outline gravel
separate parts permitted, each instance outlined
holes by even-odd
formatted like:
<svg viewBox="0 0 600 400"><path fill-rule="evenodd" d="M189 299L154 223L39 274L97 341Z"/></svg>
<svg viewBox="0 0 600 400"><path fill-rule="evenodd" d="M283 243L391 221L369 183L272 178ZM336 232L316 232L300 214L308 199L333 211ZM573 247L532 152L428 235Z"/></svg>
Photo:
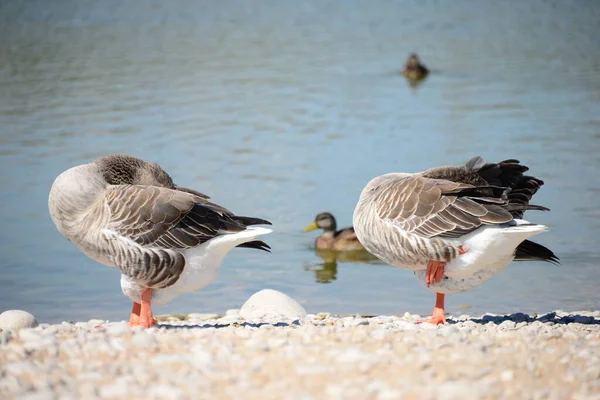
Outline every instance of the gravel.
<svg viewBox="0 0 600 400"><path fill-rule="evenodd" d="M407 313L402 316L334 316L327 313L310 314L302 318L271 317L243 319L238 310L231 310L223 317L207 314L163 316L158 327L146 330L128 327L126 323L95 320L0 331L0 399L7 399L222 399L234 398L263 399L456 399L519 398L542 399L598 399L600 391L600 312L554 312L539 316L523 314L471 316L463 315L440 326L415 323L419 317Z"/></svg>

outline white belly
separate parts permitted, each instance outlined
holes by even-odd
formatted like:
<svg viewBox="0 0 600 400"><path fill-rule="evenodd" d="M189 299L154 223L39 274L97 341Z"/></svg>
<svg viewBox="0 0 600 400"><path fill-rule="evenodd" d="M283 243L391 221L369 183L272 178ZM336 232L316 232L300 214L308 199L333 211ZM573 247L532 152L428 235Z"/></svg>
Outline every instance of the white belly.
<svg viewBox="0 0 600 400"><path fill-rule="evenodd" d="M462 292L477 286L503 271L514 258L515 249L526 239L536 234L542 233L547 227L540 225L520 225L508 227L492 226L482 227L468 235L456 240L458 244L462 244L466 247L467 252L446 265L444 269L444 276L440 282L426 286L426 265L415 271L415 275L421 283L431 291L448 294ZM515 224L527 224L527 221L515 220Z"/></svg>
<svg viewBox="0 0 600 400"><path fill-rule="evenodd" d="M190 250L185 250L181 252L186 259L186 265L179 279L171 286L161 289L154 289L152 292L152 304L161 305L167 304L175 298L184 293L192 292L207 286L216 279L223 257L212 253L208 248L207 243ZM123 292L134 302L140 302L142 292L147 288L127 276L121 275L121 284Z"/></svg>
<svg viewBox="0 0 600 400"><path fill-rule="evenodd" d="M179 279L172 285L166 288L152 290L152 303L158 305L166 304L181 294L195 291L209 285L216 279L224 256L237 245L254 239L258 236L270 233L270 229L259 227L250 227L240 233L224 235L208 241L197 247L180 251L186 259L186 265ZM142 292L147 288L122 274L121 283L123 293L135 302L140 302Z"/></svg>
<svg viewBox="0 0 600 400"><path fill-rule="evenodd" d="M416 277L423 286L434 292L448 294L459 293L473 288L483 283L504 270L512 260L512 257L499 260L497 263L483 265L483 269L478 266L474 266L472 272L469 274L462 273L457 276L452 277L452 270L446 268L444 276L441 281L433 284L427 287L426 282L426 270L419 270L414 272Z"/></svg>

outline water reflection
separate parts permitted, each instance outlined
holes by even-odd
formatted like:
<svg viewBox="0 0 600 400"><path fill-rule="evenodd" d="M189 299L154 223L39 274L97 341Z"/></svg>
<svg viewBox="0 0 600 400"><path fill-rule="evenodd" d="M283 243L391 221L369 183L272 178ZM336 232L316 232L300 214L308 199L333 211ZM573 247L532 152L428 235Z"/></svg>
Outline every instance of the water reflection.
<svg viewBox="0 0 600 400"><path fill-rule="evenodd" d="M386 265L374 256L366 251L357 250L353 251L316 250L315 252L315 254L324 261L323 262L304 266L304 270L314 272L316 282L325 284L330 283L337 279L338 267L338 261L345 263L361 263Z"/></svg>

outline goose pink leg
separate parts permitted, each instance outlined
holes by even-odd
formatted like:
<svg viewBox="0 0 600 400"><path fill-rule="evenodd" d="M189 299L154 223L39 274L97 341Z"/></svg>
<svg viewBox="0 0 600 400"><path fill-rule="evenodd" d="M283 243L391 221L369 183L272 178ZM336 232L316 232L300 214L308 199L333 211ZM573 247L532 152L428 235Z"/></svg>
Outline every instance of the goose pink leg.
<svg viewBox="0 0 600 400"><path fill-rule="evenodd" d="M436 293L436 303L432 315L431 319L422 320L417 321L420 323L443 324L446 323L444 306L445 294L441 293Z"/></svg>
<svg viewBox="0 0 600 400"><path fill-rule="evenodd" d="M147 328L157 325L157 321L153 317L151 306L152 289L146 289L142 294L141 303L134 302L132 311L129 322L129 326L141 326Z"/></svg>
<svg viewBox="0 0 600 400"><path fill-rule="evenodd" d="M446 322L444 305L445 299L445 294L441 293L436 293L436 301L432 316L430 319L417 321L420 323L445 324ZM426 282L427 286L441 281L444 275L444 268L446 264L445 262L441 262L430 260L427 266L426 275ZM467 250L464 246L460 245L459 248L459 255L465 254Z"/></svg>

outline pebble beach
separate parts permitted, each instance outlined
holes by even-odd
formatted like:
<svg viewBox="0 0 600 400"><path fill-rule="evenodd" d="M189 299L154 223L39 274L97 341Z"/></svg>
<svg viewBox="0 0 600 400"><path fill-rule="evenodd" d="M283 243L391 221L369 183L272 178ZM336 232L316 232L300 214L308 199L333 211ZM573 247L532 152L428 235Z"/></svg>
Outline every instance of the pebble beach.
<svg viewBox="0 0 600 400"><path fill-rule="evenodd" d="M513 314L451 317L446 325L418 324L418 315L382 316L335 316L327 313L309 314L299 319L280 317L242 318L238 310L228 310L225 315L201 314L161 316L158 326L146 330L129 327L127 322L95 321L39 325L34 328L0 331L0 399L11 399L267 399L600 399L600 311L553 312L542 315Z"/></svg>

